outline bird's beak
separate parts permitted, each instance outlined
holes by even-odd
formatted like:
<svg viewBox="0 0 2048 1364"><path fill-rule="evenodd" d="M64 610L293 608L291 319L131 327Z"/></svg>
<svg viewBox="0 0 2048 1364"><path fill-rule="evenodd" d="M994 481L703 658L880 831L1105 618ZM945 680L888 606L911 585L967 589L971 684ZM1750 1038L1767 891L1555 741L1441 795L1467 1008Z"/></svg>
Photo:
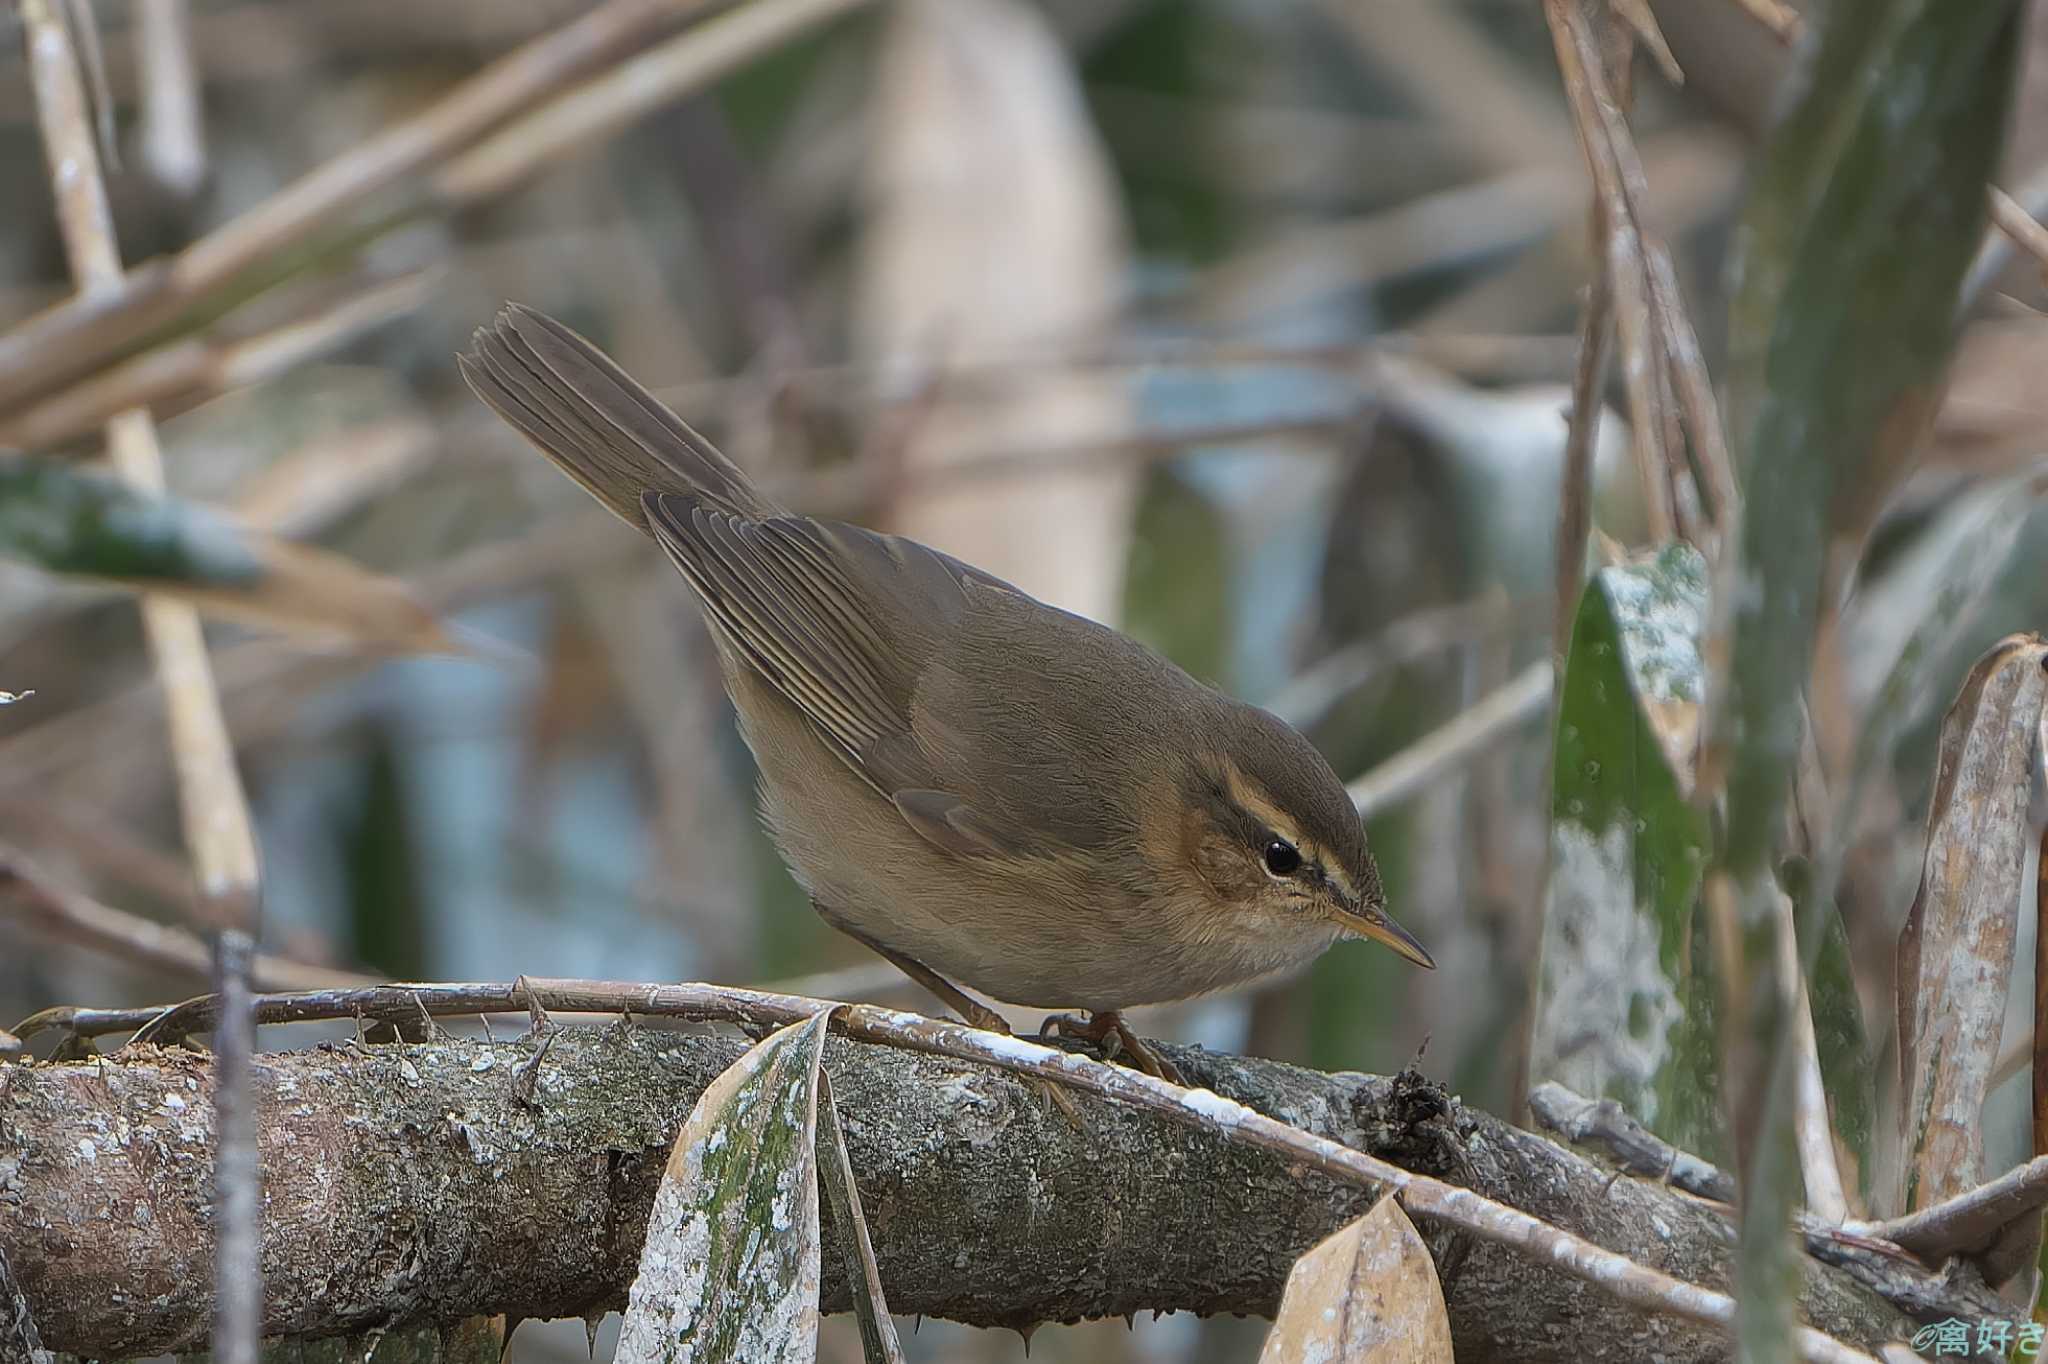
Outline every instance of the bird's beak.
<svg viewBox="0 0 2048 1364"><path fill-rule="evenodd" d="M1435 969L1434 959L1416 938L1383 912L1370 906L1357 909L1336 908L1329 911L1339 925L1352 935L1380 942L1411 962L1426 969Z"/></svg>

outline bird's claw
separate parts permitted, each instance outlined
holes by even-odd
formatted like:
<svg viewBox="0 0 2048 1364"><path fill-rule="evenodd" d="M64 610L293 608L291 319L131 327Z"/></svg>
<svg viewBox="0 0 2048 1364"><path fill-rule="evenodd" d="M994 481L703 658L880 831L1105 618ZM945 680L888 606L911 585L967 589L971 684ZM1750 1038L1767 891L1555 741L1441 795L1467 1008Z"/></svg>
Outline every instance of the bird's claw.
<svg viewBox="0 0 2048 1364"><path fill-rule="evenodd" d="M1040 1038L1067 1037L1094 1043L1102 1047L1104 1061L1124 1057L1131 1068L1182 1087L1186 1086L1187 1080L1174 1064L1128 1028L1118 1012L1106 1011L1087 1014L1063 1013L1047 1015L1039 1030Z"/></svg>

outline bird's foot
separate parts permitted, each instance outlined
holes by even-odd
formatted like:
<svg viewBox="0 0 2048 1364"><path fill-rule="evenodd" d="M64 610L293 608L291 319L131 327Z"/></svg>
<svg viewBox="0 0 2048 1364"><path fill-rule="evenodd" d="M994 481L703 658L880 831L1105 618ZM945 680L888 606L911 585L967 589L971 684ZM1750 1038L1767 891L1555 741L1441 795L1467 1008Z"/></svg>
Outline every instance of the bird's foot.
<svg viewBox="0 0 2048 1364"><path fill-rule="evenodd" d="M1007 1021L998 1013L961 992L949 986L942 998L966 1023L975 1028L1005 1036L1015 1035ZM1024 1076L1025 1084L1039 1091L1041 1097L1060 1112L1076 1129L1085 1131L1086 1127L1072 1097L1066 1091L1064 1086L1043 1077Z"/></svg>
<svg viewBox="0 0 2048 1364"><path fill-rule="evenodd" d="M1188 1081L1172 1062L1129 1029L1118 1011L1096 1011L1085 1015L1068 1013L1048 1015L1040 1029L1040 1037L1063 1036L1103 1045L1105 1060L1115 1060L1120 1053L1134 1069L1184 1088Z"/></svg>

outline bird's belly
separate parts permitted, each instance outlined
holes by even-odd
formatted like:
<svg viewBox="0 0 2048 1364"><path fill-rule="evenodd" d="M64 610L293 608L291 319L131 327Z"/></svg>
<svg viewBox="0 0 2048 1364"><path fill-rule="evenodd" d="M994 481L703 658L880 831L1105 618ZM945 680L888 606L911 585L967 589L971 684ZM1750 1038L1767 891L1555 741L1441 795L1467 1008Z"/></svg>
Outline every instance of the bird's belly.
<svg viewBox="0 0 2048 1364"><path fill-rule="evenodd" d="M827 749L803 721L757 678L727 674L761 776L763 814L785 859L820 911L836 927L915 960L957 984L1007 1003L1032 1007L1104 1010L1190 998L1307 965L1337 936L1328 926L1305 923L1293 932L1228 933L1202 915L1165 913L1113 879L1092 882L1072 859L1032 862L961 857L936 848L916 833L893 806Z"/></svg>

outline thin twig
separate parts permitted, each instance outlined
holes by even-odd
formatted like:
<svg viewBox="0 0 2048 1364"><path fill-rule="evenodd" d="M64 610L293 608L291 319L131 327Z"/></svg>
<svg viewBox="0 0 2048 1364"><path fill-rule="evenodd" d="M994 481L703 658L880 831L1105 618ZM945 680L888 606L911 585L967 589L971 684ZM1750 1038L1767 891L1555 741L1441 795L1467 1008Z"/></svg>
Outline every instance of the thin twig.
<svg viewBox="0 0 2048 1364"><path fill-rule="evenodd" d="M1632 444L1653 542L1668 541L1680 523L1681 509L1675 476L1684 452L1666 449L1664 414L1657 400L1664 348L1651 306L1645 232L1637 214L1643 171L1605 74L1601 45L1588 26L1580 0L1545 0L1544 10L1580 143L1600 206L1597 220L1603 233L1602 254L1622 343L1624 387L1629 399Z"/></svg>
<svg viewBox="0 0 2048 1364"><path fill-rule="evenodd" d="M1342 376L1368 375L1380 354L1409 356L1473 382L1531 382L1567 376L1576 354L1574 337L1564 334L1385 332L1366 340L1315 345L1177 338L1087 337L1070 340L1051 335L1034 343L935 358L919 370L922 378L951 394L976 396L1013 387L1019 373L1054 377L1075 374L1136 380L1162 369L1300 369ZM808 364L776 372L779 388L813 398L822 390L867 406L894 396L892 374L871 363ZM682 413L729 406L734 390L758 381L756 374L722 376L655 388L656 395Z"/></svg>
<svg viewBox="0 0 2048 1364"><path fill-rule="evenodd" d="M2018 247L2028 253L2044 271L2048 271L2048 229L2011 195L1995 185L1989 188L1990 213L1995 226Z"/></svg>
<svg viewBox="0 0 2048 1364"><path fill-rule="evenodd" d="M2038 1156L1995 1179L1933 1205L1899 1217L1873 1222L1849 1222L1842 1230L1896 1244L1932 1260L1982 1249L1997 1239L1999 1232L2022 1218L2036 1216L2048 1202L2048 1157Z"/></svg>
<svg viewBox="0 0 2048 1364"><path fill-rule="evenodd" d="M250 1010L253 939L239 927L226 927L216 937L214 985L220 1005L213 1041L215 1072L213 1102L216 1205L216 1293L210 1355L221 1364L258 1364L264 1308L260 1261L261 1185L252 1078L255 1030Z"/></svg>
<svg viewBox="0 0 2048 1364"><path fill-rule="evenodd" d="M1397 1197L1408 1214L1517 1250L1631 1306L1712 1326L1733 1326L1735 1305L1726 1295L1660 1273L1501 1203L1277 1121L1209 1090L1188 1090L1130 1069L1020 1039L870 1005L847 1005L836 1015L835 1028L852 1038L975 1063L1069 1087L1274 1154L1345 1184ZM256 998L251 1012L267 1022L359 1017L382 1021L413 1020L422 1009L432 1016L521 1011L537 1005L552 1014L594 1013L780 1026L810 1018L834 1002L699 984L662 985L528 978L512 984L400 985ZM146 1035L159 1041L206 1028L220 1015L220 1001L206 997L160 1012ZM1871 1357L1811 1328L1800 1327L1795 1342L1800 1359L1870 1364ZM24 1035L44 1027L80 1025L93 1011L48 1011L21 1025Z"/></svg>
<svg viewBox="0 0 2048 1364"><path fill-rule="evenodd" d="M1519 636L1532 618L1535 600L1492 598L1418 610L1395 621L1368 638L1341 647L1295 675L1263 705L1298 729L1308 730L1326 716L1333 707L1386 670L1419 661L1441 651L1485 639Z"/></svg>
<svg viewBox="0 0 2048 1364"><path fill-rule="evenodd" d="M1560 682L1584 580L1587 539L1591 531L1592 477L1612 331L1613 294L1608 270L1602 265L1590 283L1579 329L1579 354L1572 385L1571 405L1560 485L1559 521L1556 536L1556 599L1552 651ZM1595 218L1603 216L1596 205Z"/></svg>
<svg viewBox="0 0 2048 1364"><path fill-rule="evenodd" d="M2030 1129L2032 1154L2038 1159L2048 1155L2048 1054L2032 1045L2035 1038L2048 1039L2048 825L2044 825L2037 844L2035 900L2035 970L2032 1031L2028 1041L2030 1068ZM2040 769L2037 762L2035 779L2040 781Z"/></svg>
<svg viewBox="0 0 2048 1364"><path fill-rule="evenodd" d="M1574 1144L1605 1151L1625 1172L1662 1182L1709 1203L1732 1222L1737 1217L1735 1176L1658 1138L1612 1100L1592 1100L1553 1082L1545 1082L1531 1094L1530 1106L1538 1123ZM1929 1283L1918 1277L1919 1255L1888 1235L1892 1224L1830 1223L1801 1208L1792 1217L1808 1256L1844 1270L1904 1311L1923 1320L1980 1311L2002 1319L2012 1309L1979 1284L1963 1289L1966 1301L1960 1304L1928 1293Z"/></svg>
<svg viewBox="0 0 2048 1364"><path fill-rule="evenodd" d="M226 343L195 336L115 364L0 419L0 443L35 450L71 441L103 425L117 412L148 407L161 417L227 392L259 383L353 342L369 331L413 310L427 298L436 272L424 269L355 292L328 308L248 339Z"/></svg>
<svg viewBox="0 0 2048 1364"><path fill-rule="evenodd" d="M10 827L17 837L34 845L60 849L77 862L189 914L192 909L192 878L187 862L162 850L109 819L105 811L57 798L47 788L30 795L0 793L0 827Z"/></svg>
<svg viewBox="0 0 2048 1364"><path fill-rule="evenodd" d="M114 908L51 877L20 851L0 842L0 917L11 917L43 933L131 962L206 979L212 973L212 954L198 934ZM253 985L264 990L316 989L376 983L376 977L260 954L252 957Z"/></svg>
<svg viewBox="0 0 2048 1364"><path fill-rule="evenodd" d="M1958 318L1966 318L1974 311L1985 292L2010 263L2019 243L1994 221L1988 228L1959 291ZM2015 184L2009 196L2023 212L2034 218L2048 213L2048 164L2036 168Z"/></svg>
<svg viewBox="0 0 2048 1364"><path fill-rule="evenodd" d="M1592 1100L1550 1080L1532 1089L1528 1105L1539 1124L1577 1145L1596 1147L1613 1157L1622 1168L1633 1175L1658 1180L1700 1198L1731 1205L1737 1197L1736 1181L1727 1172L1656 1137L1613 1099Z"/></svg>
<svg viewBox="0 0 2048 1364"><path fill-rule="evenodd" d="M1733 457L1727 443L1714 386L1684 301L1668 245L1654 240L1649 243L1650 285L1654 304L1661 319L1663 336L1693 449L1705 476L1700 487L1708 521L1721 539L1731 532L1739 512L1739 492Z"/></svg>
<svg viewBox="0 0 2048 1364"><path fill-rule="evenodd" d="M1504 735L1540 716L1549 700L1552 677L1552 664L1546 659L1533 664L1502 687L1378 765L1348 786L1347 790L1362 818L1369 818L1416 795L1431 782L1468 761Z"/></svg>

